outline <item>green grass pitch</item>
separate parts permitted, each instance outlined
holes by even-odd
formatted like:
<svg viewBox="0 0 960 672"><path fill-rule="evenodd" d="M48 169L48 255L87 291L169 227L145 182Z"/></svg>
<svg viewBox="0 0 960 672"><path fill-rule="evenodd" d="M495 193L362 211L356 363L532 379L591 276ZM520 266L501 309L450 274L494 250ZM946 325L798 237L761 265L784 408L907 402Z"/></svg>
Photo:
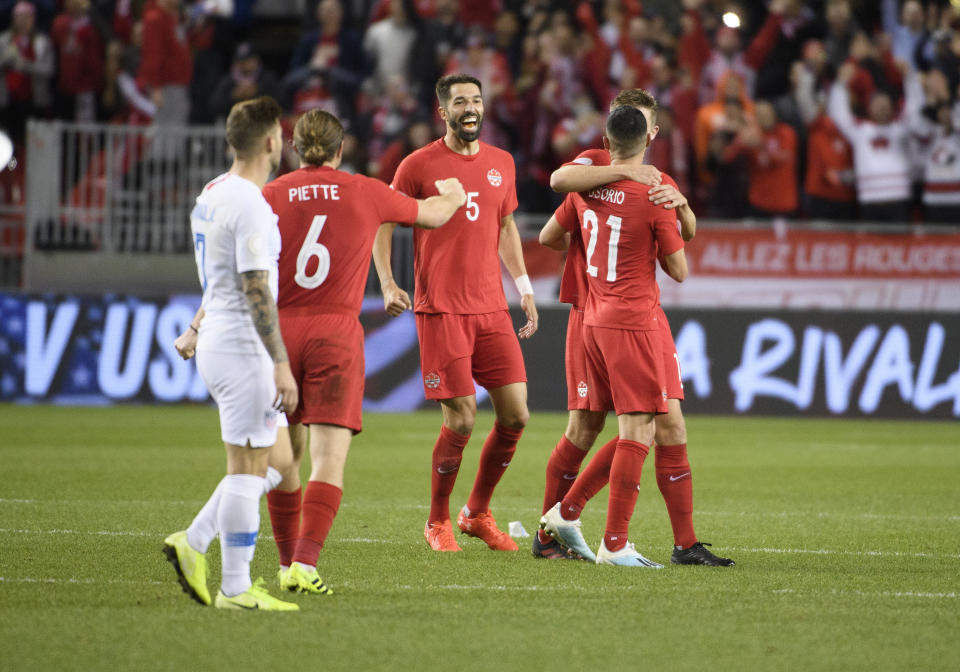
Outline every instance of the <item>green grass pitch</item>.
<svg viewBox="0 0 960 672"><path fill-rule="evenodd" d="M960 433L956 423L689 417L688 421L698 534L738 563L734 568L674 567L658 571L533 560L526 538L519 554L494 553L477 540L462 538L461 554L430 553L421 535L429 496L429 454L440 424L439 411L405 415L368 415L348 459L345 499L319 563L321 575L337 591L333 598L298 596L300 614L226 613L197 605L181 592L160 550L165 534L185 527L224 472L216 411L208 407L65 408L3 405L0 416L0 670L569 670L602 669L675 670L916 670L951 668L960 652ZM532 533L539 517L545 461L567 421L564 415L535 413L492 504L499 523L518 520ZM663 563L672 545L668 521L649 462L630 534L639 551ZM482 440L492 423L491 413L481 413L451 504L462 506L471 485ZM268 578L275 594L276 554L264 503L254 573ZM600 543L607 490L583 514L586 537ZM219 581L219 546L210 549L211 591Z"/></svg>

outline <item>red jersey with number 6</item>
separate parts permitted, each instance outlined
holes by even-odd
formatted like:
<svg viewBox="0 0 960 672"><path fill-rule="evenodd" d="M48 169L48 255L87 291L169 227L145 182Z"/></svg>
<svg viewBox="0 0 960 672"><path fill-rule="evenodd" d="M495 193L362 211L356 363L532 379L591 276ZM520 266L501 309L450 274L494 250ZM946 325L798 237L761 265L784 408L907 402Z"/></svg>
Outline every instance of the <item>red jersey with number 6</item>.
<svg viewBox="0 0 960 672"><path fill-rule="evenodd" d="M509 153L480 141L478 154L462 155L451 151L441 137L406 157L397 170L393 183L396 190L416 198L424 198L438 194L434 181L454 177L459 179L467 193L467 201L442 228L428 231L420 229L414 230L415 274L414 312L421 313L480 314L507 309L501 278L499 247L502 218L512 213L517 207L514 160Z"/></svg>
<svg viewBox="0 0 960 672"><path fill-rule="evenodd" d="M378 180L326 167L308 166L284 175L268 183L262 194L278 216L282 245L279 261L278 309L300 308L319 313L327 312L359 315L370 264L373 242L378 228L384 221L409 225L415 222L418 212L417 200L398 193Z"/></svg>
<svg viewBox="0 0 960 672"><path fill-rule="evenodd" d="M679 232L675 213L647 200L650 187L626 179L566 198L556 213L558 223L573 234L579 231L584 241L586 274L589 290L584 312L584 324L590 326L634 330L660 330L659 290L656 282L657 248L666 256L683 248L684 244Z"/></svg>

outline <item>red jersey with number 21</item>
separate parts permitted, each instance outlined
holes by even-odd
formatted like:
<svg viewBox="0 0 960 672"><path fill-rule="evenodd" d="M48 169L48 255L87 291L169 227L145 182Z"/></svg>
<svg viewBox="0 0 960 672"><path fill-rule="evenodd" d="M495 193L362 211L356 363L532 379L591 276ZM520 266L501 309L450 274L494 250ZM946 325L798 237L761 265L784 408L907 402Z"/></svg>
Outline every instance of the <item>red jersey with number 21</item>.
<svg viewBox="0 0 960 672"><path fill-rule="evenodd" d="M570 304L579 309L584 309L587 300L588 292L586 275L584 243L579 231L572 233L570 245L568 249L559 292L559 302ZM576 158L565 165L610 166L610 153L604 149L589 149L579 154ZM678 188L676 183L667 173L661 173L663 183ZM566 197L572 198L572 194Z"/></svg>
<svg viewBox="0 0 960 672"><path fill-rule="evenodd" d="M464 155L453 152L441 138L407 156L398 168L393 183L396 190L416 198L425 198L438 194L434 181L454 177L459 179L467 193L467 203L442 227L430 231L419 229L414 230L415 276L414 311L420 313L479 314L507 310L501 277L499 251L501 218L511 214L517 207L514 160L509 153L480 141L478 154Z"/></svg>
<svg viewBox="0 0 960 672"><path fill-rule="evenodd" d="M398 193L378 180L326 167L308 166L284 175L268 183L262 194L278 216L282 245L279 261L279 281L278 309L305 308L318 313L331 312L359 315L370 264L372 246L378 228L384 221L412 225L418 214L417 201Z"/></svg>
<svg viewBox="0 0 960 672"><path fill-rule="evenodd" d="M653 204L647 199L650 187L628 180L622 180L567 198L556 213L557 221L572 234L579 231L584 240L586 275L589 289L584 314L584 324L589 326L635 330L660 330L659 291L656 281L657 249L667 256L683 248L684 244L679 232L675 212Z"/></svg>

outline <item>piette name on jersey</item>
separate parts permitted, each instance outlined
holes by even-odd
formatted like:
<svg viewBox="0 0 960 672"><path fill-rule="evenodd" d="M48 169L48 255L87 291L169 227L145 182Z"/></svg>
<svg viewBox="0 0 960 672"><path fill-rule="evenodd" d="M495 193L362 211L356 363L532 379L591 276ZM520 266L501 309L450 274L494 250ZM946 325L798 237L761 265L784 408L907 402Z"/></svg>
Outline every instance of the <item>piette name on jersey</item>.
<svg viewBox="0 0 960 672"><path fill-rule="evenodd" d="M327 200L340 200L340 196L339 191L340 185L336 184L311 184L293 187L288 189L288 194L289 202L298 202L316 200L321 198Z"/></svg>

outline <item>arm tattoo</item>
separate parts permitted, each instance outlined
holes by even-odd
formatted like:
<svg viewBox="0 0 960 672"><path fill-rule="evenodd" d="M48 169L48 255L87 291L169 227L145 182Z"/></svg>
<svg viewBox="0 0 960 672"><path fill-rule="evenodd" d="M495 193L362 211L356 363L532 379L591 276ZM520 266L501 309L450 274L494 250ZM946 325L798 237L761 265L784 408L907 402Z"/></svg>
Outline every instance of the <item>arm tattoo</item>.
<svg viewBox="0 0 960 672"><path fill-rule="evenodd" d="M288 357L280 331L278 321L277 308L267 283L269 274L265 271L249 271L241 274L242 286L256 331L274 363L278 363L288 361Z"/></svg>

